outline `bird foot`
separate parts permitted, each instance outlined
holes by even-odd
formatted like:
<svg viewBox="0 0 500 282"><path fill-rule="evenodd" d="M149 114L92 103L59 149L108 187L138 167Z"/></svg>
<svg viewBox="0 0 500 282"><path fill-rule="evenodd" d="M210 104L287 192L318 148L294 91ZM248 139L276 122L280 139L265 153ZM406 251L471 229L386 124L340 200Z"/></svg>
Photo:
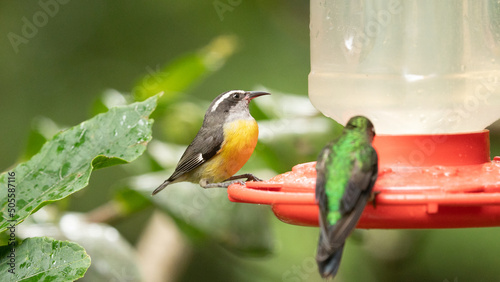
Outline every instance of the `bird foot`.
<svg viewBox="0 0 500 282"><path fill-rule="evenodd" d="M219 183L208 183L208 181L204 179L202 179L199 183L201 187L206 188L226 188L231 185L237 183L241 185L245 185L245 182L250 181L254 181L258 182L263 181L257 177L252 174L241 174L243 175L238 175L230 177L227 179ZM236 179L241 179L246 177L246 181L238 180Z"/></svg>
<svg viewBox="0 0 500 282"><path fill-rule="evenodd" d="M245 174L233 176L225 180L224 181L224 182L239 179L246 178L246 181L254 181L259 182L263 181L263 180L257 177L252 174L248 173L249 174Z"/></svg>
<svg viewBox="0 0 500 282"><path fill-rule="evenodd" d="M241 185L245 185L245 181L237 180L234 181L226 181L218 183L202 183L200 180L200 186L204 188L226 188L231 185L237 183Z"/></svg>
<svg viewBox="0 0 500 282"><path fill-rule="evenodd" d="M376 196L382 192L380 191L373 191L370 196L369 201L372 201L373 208L376 209Z"/></svg>

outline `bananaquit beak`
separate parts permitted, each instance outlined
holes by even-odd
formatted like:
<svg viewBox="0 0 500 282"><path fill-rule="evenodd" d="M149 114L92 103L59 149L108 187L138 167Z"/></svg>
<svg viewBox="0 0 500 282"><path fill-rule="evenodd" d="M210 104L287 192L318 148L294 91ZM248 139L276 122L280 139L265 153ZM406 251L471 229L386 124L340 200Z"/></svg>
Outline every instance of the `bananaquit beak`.
<svg viewBox="0 0 500 282"><path fill-rule="evenodd" d="M269 95L271 94L267 92L257 91L250 91L248 92L247 93L247 99L250 100L251 100L257 97L265 95Z"/></svg>

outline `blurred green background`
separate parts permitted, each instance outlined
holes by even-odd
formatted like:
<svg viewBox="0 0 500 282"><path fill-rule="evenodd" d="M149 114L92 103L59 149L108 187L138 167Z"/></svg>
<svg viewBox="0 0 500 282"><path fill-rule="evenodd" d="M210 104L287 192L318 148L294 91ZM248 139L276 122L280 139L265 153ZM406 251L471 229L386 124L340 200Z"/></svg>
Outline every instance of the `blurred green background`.
<svg viewBox="0 0 500 282"><path fill-rule="evenodd" d="M167 90L156 113L154 139L158 141L148 153L132 164L95 171L88 187L66 199L48 207L46 218L36 218L40 222L56 222L67 212L77 212L117 228L124 239L116 248L129 248L130 261L143 275L130 275L124 265L106 273L105 267L113 264L113 258L95 259L88 244L83 244L92 257L92 265L84 281L321 281L314 260L318 229L287 225L274 218L267 207L244 207L245 211L263 217L258 225L253 217L249 230L260 229L257 242L243 243L235 250L238 240L225 237L214 230L196 230L196 224L175 215L165 196L153 204L149 199L132 203L128 211L114 215L113 203L143 197L133 191L149 191L171 172L178 158L164 152L181 152L197 131L208 103L221 92L233 89L257 90L268 89L274 93L272 100L264 97L253 103L251 111L261 124L262 138L250 162L243 168L265 178L290 170L294 164L314 160L319 149L341 129L338 125L316 113L299 113L302 107L282 102L306 96L309 67L309 3L305 1L242 1L60 1L0 1L0 106L1 124L0 168L4 171L23 158L33 154L39 142L59 128L73 126L104 110L109 97L132 100L155 93L155 82L170 79ZM362 230L349 239L337 281L496 281L500 279L499 228L451 230ZM492 156L500 154L498 126L491 126ZM180 185L175 190L185 189L204 196L209 201L215 197L191 184ZM122 190L123 186L131 186L132 179L138 180L139 189ZM232 220L246 222L245 213L237 213ZM301 122L322 124L315 130L314 126L295 126ZM13 35L29 34L21 43ZM39 24L30 30L25 21ZM148 182L147 175L155 175L154 181ZM240 240L241 232L235 232Z"/></svg>

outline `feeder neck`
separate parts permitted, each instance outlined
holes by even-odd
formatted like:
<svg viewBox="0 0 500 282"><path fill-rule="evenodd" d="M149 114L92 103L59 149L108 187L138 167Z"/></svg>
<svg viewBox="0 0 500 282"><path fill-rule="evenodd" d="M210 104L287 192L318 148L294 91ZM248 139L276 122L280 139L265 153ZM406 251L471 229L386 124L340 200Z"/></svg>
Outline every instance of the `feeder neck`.
<svg viewBox="0 0 500 282"><path fill-rule="evenodd" d="M458 166L482 164L490 161L490 155L489 130L483 130L478 132L451 134L402 135L376 135L373 142L373 145L377 152L379 157L379 166L390 167L413 167L436 166Z"/></svg>

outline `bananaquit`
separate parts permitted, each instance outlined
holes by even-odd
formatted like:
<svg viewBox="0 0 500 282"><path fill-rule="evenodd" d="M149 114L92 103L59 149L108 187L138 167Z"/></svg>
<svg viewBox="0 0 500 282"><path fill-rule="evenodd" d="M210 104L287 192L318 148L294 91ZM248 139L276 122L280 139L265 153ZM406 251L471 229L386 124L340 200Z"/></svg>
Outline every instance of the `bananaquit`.
<svg viewBox="0 0 500 282"><path fill-rule="evenodd" d="M247 178L247 181L262 181L251 174L245 174L233 176L249 159L257 143L258 135L258 126L254 118L250 115L249 104L252 99L264 95L271 95L266 92L250 92L239 90L233 90L221 94L211 103L207 111L201 128L192 142L185 151L172 175L153 191L152 195L156 194L172 183L187 181L199 184L202 188L227 187L238 179Z"/></svg>

